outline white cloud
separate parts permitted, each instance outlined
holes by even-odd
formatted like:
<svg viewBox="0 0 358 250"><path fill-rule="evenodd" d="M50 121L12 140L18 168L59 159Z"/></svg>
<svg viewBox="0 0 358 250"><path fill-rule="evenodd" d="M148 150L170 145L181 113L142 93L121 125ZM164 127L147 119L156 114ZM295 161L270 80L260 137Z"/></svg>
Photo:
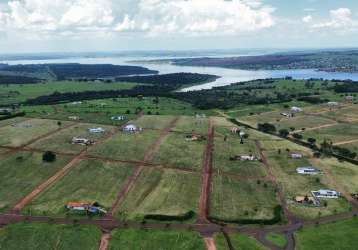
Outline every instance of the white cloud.
<svg viewBox="0 0 358 250"><path fill-rule="evenodd" d="M312 28L317 29L335 29L340 31L341 32L356 30L358 29L358 20L357 20L353 18L351 10L347 8L338 8L340 9L331 10L330 13L330 18L329 20L318 23L312 25Z"/></svg>
<svg viewBox="0 0 358 250"><path fill-rule="evenodd" d="M313 19L311 15L309 15L304 17L303 16L302 21L305 23L310 23Z"/></svg>
<svg viewBox="0 0 358 250"><path fill-rule="evenodd" d="M55 36L66 34L95 32L96 35L98 31L110 33L133 32L139 32L153 36L169 34L186 35L208 35L229 34L233 35L260 30L273 26L275 22L273 15L274 8L263 4L263 0L153 0L21 0L13 0L8 3L8 10L0 12L0 22L1 26L13 31L34 32L38 35Z"/></svg>

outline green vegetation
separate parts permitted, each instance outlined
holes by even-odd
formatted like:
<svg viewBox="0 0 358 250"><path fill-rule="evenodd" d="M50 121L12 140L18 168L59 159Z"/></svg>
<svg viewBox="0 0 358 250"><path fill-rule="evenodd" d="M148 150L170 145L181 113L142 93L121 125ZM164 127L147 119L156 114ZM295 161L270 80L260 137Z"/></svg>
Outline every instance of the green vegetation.
<svg viewBox="0 0 358 250"><path fill-rule="evenodd" d="M253 238L242 234L232 233L233 234L229 234L230 239L233 246L236 250L265 250L267 249ZM220 250L222 249L217 249Z"/></svg>
<svg viewBox="0 0 358 250"><path fill-rule="evenodd" d="M286 246L287 242L286 237L285 239L284 235L275 233L269 233L266 235L266 239L274 244L279 247L283 249Z"/></svg>
<svg viewBox="0 0 358 250"><path fill-rule="evenodd" d="M0 212L3 212L12 208L16 203L40 184L56 173L59 170L70 160L70 158L57 156L56 162L51 163L43 162L41 153L35 153L23 152L21 153L17 153L5 158L0 161Z"/></svg>
<svg viewBox="0 0 358 250"><path fill-rule="evenodd" d="M144 169L135 185L126 196L118 211L116 216L120 218L142 220L145 215L151 214L176 216L179 215L183 215L190 211L196 212L198 208L200 193L200 184L201 182L200 175L189 173L181 173L171 170L160 171L155 169Z"/></svg>
<svg viewBox="0 0 358 250"><path fill-rule="evenodd" d="M106 209L111 208L119 191L125 182L126 178L131 174L133 167L118 163L107 163L99 161L89 160L84 160L67 175L58 181L52 186L32 201L29 205L24 208L23 212L27 214L36 215L63 215L67 213L65 206L68 202L85 202L92 203L97 202Z"/></svg>
<svg viewBox="0 0 358 250"><path fill-rule="evenodd" d="M67 250L71 249L82 250L94 250L98 249L98 242L100 241L101 233L99 229L94 226L84 225L55 225L43 223L21 223L17 224L12 224L0 229L0 249L13 250L40 249L50 249Z"/></svg>
<svg viewBox="0 0 358 250"><path fill-rule="evenodd" d="M197 233L185 231L175 231L143 230L139 230L127 229L125 230L116 230L113 232L109 247L109 250L140 250L144 249L179 250L206 250L203 239Z"/></svg>
<svg viewBox="0 0 358 250"><path fill-rule="evenodd" d="M356 236L358 232L358 221L355 217L354 219L321 225L305 228L302 229L295 233L295 237L297 246L297 250L317 250L321 249L334 250L339 249L346 250L350 250L355 249L358 243L358 239Z"/></svg>

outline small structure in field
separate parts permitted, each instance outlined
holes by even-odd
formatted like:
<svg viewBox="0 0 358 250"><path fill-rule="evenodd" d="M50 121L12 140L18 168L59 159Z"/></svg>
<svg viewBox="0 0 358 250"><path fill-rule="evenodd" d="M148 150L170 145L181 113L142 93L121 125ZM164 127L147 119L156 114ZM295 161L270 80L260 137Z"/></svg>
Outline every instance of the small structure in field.
<svg viewBox="0 0 358 250"><path fill-rule="evenodd" d="M80 117L76 116L69 116L68 119L70 120L74 120L75 121L80 120Z"/></svg>
<svg viewBox="0 0 358 250"><path fill-rule="evenodd" d="M240 128L234 127L230 129L230 132L234 134L238 134L236 133L240 132Z"/></svg>
<svg viewBox="0 0 358 250"><path fill-rule="evenodd" d="M123 132L130 133L134 133L142 131L142 128L135 126L137 125L131 124L127 124L129 125L125 125L122 130Z"/></svg>
<svg viewBox="0 0 358 250"><path fill-rule="evenodd" d="M113 121L121 121L125 120L125 116L120 115L118 116L112 116L111 119Z"/></svg>
<svg viewBox="0 0 358 250"><path fill-rule="evenodd" d="M76 106L76 105L80 105L83 103L80 101L77 101L73 102L70 104Z"/></svg>
<svg viewBox="0 0 358 250"><path fill-rule="evenodd" d="M11 114L12 111L13 113L13 109L9 108L0 108L0 115L6 115Z"/></svg>
<svg viewBox="0 0 358 250"><path fill-rule="evenodd" d="M291 110L292 113L296 113L303 112L303 109L298 107L292 107Z"/></svg>
<svg viewBox="0 0 358 250"><path fill-rule="evenodd" d="M326 104L330 107L335 107L339 106L339 103L337 102L329 102Z"/></svg>
<svg viewBox="0 0 358 250"><path fill-rule="evenodd" d="M291 155L290 155L292 159L302 159L303 157L303 155L298 153L291 153Z"/></svg>
<svg viewBox="0 0 358 250"><path fill-rule="evenodd" d="M314 197L317 198L321 198L334 199L338 199L341 195L340 193L334 190L330 190L320 189L322 190L314 191L311 192Z"/></svg>
<svg viewBox="0 0 358 250"><path fill-rule="evenodd" d="M300 205L309 206L320 206L320 204L319 200L314 197L310 196L296 196L294 201L298 204Z"/></svg>
<svg viewBox="0 0 358 250"><path fill-rule="evenodd" d="M296 170L298 174L309 175L316 175L321 173L320 171L312 167L300 167L296 169Z"/></svg>
<svg viewBox="0 0 358 250"><path fill-rule="evenodd" d="M104 133L105 131L106 130L101 127L97 127L99 128L90 128L88 129L90 133Z"/></svg>
<svg viewBox="0 0 358 250"><path fill-rule="evenodd" d="M74 144L86 146L94 144L94 141L89 139L83 138L73 137L72 140L72 144Z"/></svg>
<svg viewBox="0 0 358 250"><path fill-rule="evenodd" d="M106 210L99 206L96 206L96 204L91 204L87 202L70 202L65 205L65 208L71 211L80 212L84 212L92 214L106 214L107 212Z"/></svg>
<svg viewBox="0 0 358 250"><path fill-rule="evenodd" d="M353 96L346 96L346 100L348 101L352 101L356 98Z"/></svg>
<svg viewBox="0 0 358 250"><path fill-rule="evenodd" d="M358 200L358 193L352 193L351 196L353 198L357 200Z"/></svg>
<svg viewBox="0 0 358 250"><path fill-rule="evenodd" d="M279 114L282 114L280 115L287 117L287 118L291 118L292 116L292 114L290 113L283 112Z"/></svg>
<svg viewBox="0 0 358 250"><path fill-rule="evenodd" d="M205 139L199 134L194 131L193 130L191 134L186 136L186 140L189 141L197 141Z"/></svg>
<svg viewBox="0 0 358 250"><path fill-rule="evenodd" d="M230 157L231 162L232 161L238 161L236 160L245 161L255 161L259 159L256 156L252 155L240 155L242 156L238 156Z"/></svg>

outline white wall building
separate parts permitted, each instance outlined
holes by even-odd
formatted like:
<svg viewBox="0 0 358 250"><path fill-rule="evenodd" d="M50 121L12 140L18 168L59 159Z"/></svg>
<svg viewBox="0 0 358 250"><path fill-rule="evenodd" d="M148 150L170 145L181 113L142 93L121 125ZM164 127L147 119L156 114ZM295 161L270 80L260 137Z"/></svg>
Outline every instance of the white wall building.
<svg viewBox="0 0 358 250"><path fill-rule="evenodd" d="M335 199L339 198L341 194L338 192L334 190L328 190L320 189L322 190L314 191L311 192L314 197L319 198L324 198Z"/></svg>

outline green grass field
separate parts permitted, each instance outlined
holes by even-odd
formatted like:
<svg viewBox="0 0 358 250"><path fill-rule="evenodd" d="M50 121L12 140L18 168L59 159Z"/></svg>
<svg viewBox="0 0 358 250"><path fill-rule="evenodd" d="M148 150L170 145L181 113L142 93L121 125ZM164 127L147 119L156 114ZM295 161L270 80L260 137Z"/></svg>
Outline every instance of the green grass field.
<svg viewBox="0 0 358 250"><path fill-rule="evenodd" d="M68 174L42 193L23 209L23 212L27 214L38 215L46 214L47 215L63 215L67 212L64 206L69 202L97 202L106 209L110 208L127 177L131 174L133 167L117 163L105 163L100 161L88 160L83 160Z"/></svg>
<svg viewBox="0 0 358 250"><path fill-rule="evenodd" d="M129 133L120 132L115 135L110 139L100 145L92 147L88 152L91 155L105 157L122 160L142 161L144 160L144 156L147 150L151 149L151 147L159 137L161 131L151 130L145 130L141 132L133 134Z"/></svg>
<svg viewBox="0 0 358 250"><path fill-rule="evenodd" d="M0 211L2 212L11 208L19 201L37 186L53 175L65 165L71 158L57 156L57 160L53 163L44 163L42 160L42 154L24 152L22 153L17 153L11 156L1 160L0 165Z"/></svg>
<svg viewBox="0 0 358 250"><path fill-rule="evenodd" d="M356 218L349 220L343 221L310 227L308 228L304 228L295 233L295 238L297 246L296 249L299 250L318 250L322 249L331 250L351 250L355 249L358 244L358 237L356 237L358 233L358 221Z"/></svg>
<svg viewBox="0 0 358 250"><path fill-rule="evenodd" d="M82 250L97 250L101 236L101 232L97 227L88 225L54 225L43 223L20 223L18 224L12 224L0 229L0 249L13 250L42 249L48 249L67 250L71 249Z"/></svg>
<svg viewBox="0 0 358 250"><path fill-rule="evenodd" d="M19 85L21 84L0 85L0 96L7 96L7 98L1 98L0 105L6 105L12 103L17 103L25 101L28 99L34 98L45 95L49 95L55 92L65 93L66 92L77 92L92 91L115 90L128 89L132 88L138 84L132 83L101 83L68 81L62 81L58 82L49 82L37 84L27 84Z"/></svg>
<svg viewBox="0 0 358 250"><path fill-rule="evenodd" d="M273 210L276 205L278 205L274 189L270 183L261 181L259 182L252 180L240 180L240 181L224 176L214 176L212 182L212 190L210 204L210 215L216 218L227 220L256 219L273 219Z"/></svg>
<svg viewBox="0 0 358 250"><path fill-rule="evenodd" d="M21 146L36 138L46 134L59 128L60 128L55 120L33 119L14 124L3 127L0 127L0 145L12 146L16 147ZM62 126L69 124L62 121Z"/></svg>
<svg viewBox="0 0 358 250"><path fill-rule="evenodd" d="M19 123L24 121L28 119L29 118L21 117L17 117L15 118L3 120L0 120L0 127L2 127L13 124Z"/></svg>
<svg viewBox="0 0 358 250"><path fill-rule="evenodd" d="M275 233L269 233L266 235L266 239L271 242L275 245L283 249L284 249L287 244L287 241L284 235Z"/></svg>
<svg viewBox="0 0 358 250"><path fill-rule="evenodd" d="M193 116L192 117L188 116L182 116L177 123L177 124L173 130L174 131L188 133L192 133L190 132L194 131L199 134L205 136L207 136L208 130L208 119L206 118L197 118Z"/></svg>
<svg viewBox="0 0 358 250"><path fill-rule="evenodd" d="M190 211L197 212L201 187L200 188L201 176L189 173L180 173L173 170L162 170L150 169L144 169L135 185L127 195L120 207L116 216L120 218L133 219L140 220L147 214L176 215L181 215Z"/></svg>
<svg viewBox="0 0 358 250"><path fill-rule="evenodd" d="M242 234L231 233L230 235L229 233L230 240L233 246L236 250L267 250L267 249L253 238ZM223 235L224 234L215 234L214 237L215 242L217 249L218 250L229 250L229 248Z"/></svg>
<svg viewBox="0 0 358 250"><path fill-rule="evenodd" d="M64 153L78 153L86 147L86 146L76 144L72 144L72 138L76 137L89 139L95 142L105 137L110 133L116 129L114 127L106 126L95 124L77 124L73 126L53 135L53 136L40 140L29 146L32 148L43 150L47 150ZM104 133L90 133L89 130L91 128L97 128L100 127L106 130Z"/></svg>
<svg viewBox="0 0 358 250"><path fill-rule="evenodd" d="M162 143L160 148L158 152L154 156L153 161L156 163L160 163L165 165L178 167L183 168L195 169L200 170L202 165L203 157L204 152L207 141L186 141L185 134L172 132Z"/></svg>
<svg viewBox="0 0 358 250"><path fill-rule="evenodd" d="M203 240L200 235L194 232L184 231L170 231L148 230L139 230L127 229L125 230L116 230L113 232L109 247L109 250L153 250L157 249L164 250L206 250L205 245Z"/></svg>

